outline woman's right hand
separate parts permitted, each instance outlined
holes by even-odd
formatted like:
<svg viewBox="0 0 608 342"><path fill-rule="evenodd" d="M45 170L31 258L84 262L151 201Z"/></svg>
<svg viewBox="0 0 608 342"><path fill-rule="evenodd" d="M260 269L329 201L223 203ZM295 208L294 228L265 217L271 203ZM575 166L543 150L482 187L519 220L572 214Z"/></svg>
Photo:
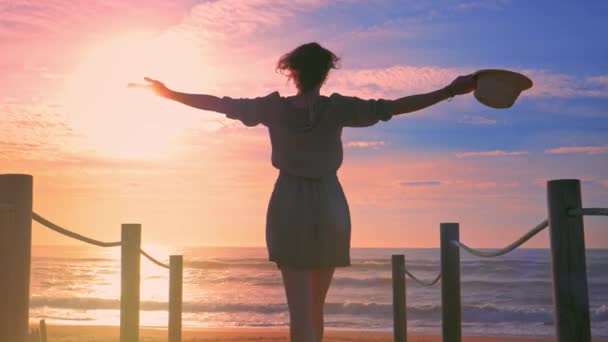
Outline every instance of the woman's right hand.
<svg viewBox="0 0 608 342"><path fill-rule="evenodd" d="M152 91L156 94L163 97L168 97L169 93L170 95L171 90L165 86L162 82L146 77L144 77L144 80L150 83L145 84L135 83L130 83L129 82L128 87L133 88L139 88L148 89Z"/></svg>
<svg viewBox="0 0 608 342"><path fill-rule="evenodd" d="M446 87L451 95L460 95L465 94L471 92L476 89L476 77L472 74L468 74L470 75L459 76L454 80Z"/></svg>

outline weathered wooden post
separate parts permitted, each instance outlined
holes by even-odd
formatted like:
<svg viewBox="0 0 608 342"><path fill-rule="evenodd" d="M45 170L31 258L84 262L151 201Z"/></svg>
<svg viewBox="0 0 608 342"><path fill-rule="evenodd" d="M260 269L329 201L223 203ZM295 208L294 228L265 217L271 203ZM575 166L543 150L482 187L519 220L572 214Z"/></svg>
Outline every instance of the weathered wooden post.
<svg viewBox="0 0 608 342"><path fill-rule="evenodd" d="M553 180L548 182L547 192L548 200L548 214L552 264L554 315L557 338L557 342L591 342L590 323L590 317L586 269L585 248L583 218L581 215L575 216L568 216L568 209L582 208L580 181L573 179L566 180Z"/></svg>
<svg viewBox="0 0 608 342"><path fill-rule="evenodd" d="M460 252L459 247L452 244L451 241L459 241L459 223L440 223L441 247L442 297L442 326L443 342L461 342L461 319L460 286Z"/></svg>
<svg viewBox="0 0 608 342"><path fill-rule="evenodd" d="M403 342L407 341L407 328L405 280L405 264L404 255L392 255L391 264L392 262L392 275L393 297L393 312L394 334L394 342Z"/></svg>
<svg viewBox="0 0 608 342"><path fill-rule="evenodd" d="M41 320L40 321L40 342L47 342L47 335L46 324L44 319L43 319Z"/></svg>
<svg viewBox="0 0 608 342"><path fill-rule="evenodd" d="M181 342L182 318L182 295L183 273L183 256L179 255L170 255L170 274L169 297L169 308L168 337L168 342Z"/></svg>
<svg viewBox="0 0 608 342"><path fill-rule="evenodd" d="M31 236L32 214L33 179L31 175L19 174L1 174L0 181L0 293L0 341L23 342L27 341L29 332L29 298L31 255Z"/></svg>
<svg viewBox="0 0 608 342"><path fill-rule="evenodd" d="M120 342L138 342L139 338L139 320L140 298L140 257L141 235L141 224L123 224L121 234L121 291L120 334Z"/></svg>

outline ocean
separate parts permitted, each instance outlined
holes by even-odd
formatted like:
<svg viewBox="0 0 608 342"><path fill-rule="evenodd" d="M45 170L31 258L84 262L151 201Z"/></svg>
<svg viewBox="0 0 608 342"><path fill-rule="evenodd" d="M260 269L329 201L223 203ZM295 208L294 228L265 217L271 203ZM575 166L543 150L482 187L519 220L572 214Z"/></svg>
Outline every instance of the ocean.
<svg viewBox="0 0 608 342"><path fill-rule="evenodd" d="M287 327L289 318L281 277L275 265L267 261L265 248L189 248L180 251L184 256L184 283L183 324L187 327ZM463 335L509 335L554 336L549 249L518 249L504 256L490 259L480 259L461 251L461 294ZM120 250L116 248L87 248L55 246L51 247L34 247L32 261L30 317L33 322L43 318L51 324L118 325L120 320ZM325 314L326 327L330 329L352 329L388 331L392 330L392 291L390 258L392 254L405 254L407 270L424 279L433 279L439 271L439 249L413 249L355 248L351 251L352 267L337 269L327 299ZM158 267L142 257L141 294L141 326L163 327L167 325L168 270ZM441 334L441 282L430 288L423 287L407 279L407 304L408 332ZM608 337L608 250L587 250L587 268L593 337ZM169 258L158 251L149 251L165 263Z"/></svg>

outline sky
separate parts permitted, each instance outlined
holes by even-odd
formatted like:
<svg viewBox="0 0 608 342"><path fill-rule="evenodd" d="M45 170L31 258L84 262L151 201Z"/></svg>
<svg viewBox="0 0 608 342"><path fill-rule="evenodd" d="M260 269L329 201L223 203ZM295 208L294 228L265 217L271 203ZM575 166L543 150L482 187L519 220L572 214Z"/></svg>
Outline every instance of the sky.
<svg viewBox="0 0 608 342"><path fill-rule="evenodd" d="M270 165L270 144L265 127L248 128L217 113L196 110L126 88L126 83L141 80L145 76L157 78L174 90L234 97L257 97L277 90L284 96L295 94L295 87L274 68L280 56L301 44L316 41L341 56L340 69L332 71L321 93L392 99L439 89L458 76L491 67L522 72L534 81L533 88L523 93L512 108L497 110L481 105L470 94L366 128L347 128L344 132L345 161L338 173L352 213L352 247L438 247L440 222L459 222L461 240L475 247L503 247L546 218L546 181L571 177L581 180L584 207L608 206L608 45L602 42L608 29L608 3L604 1L566 2L540 1L246 0L184 1L139 0L43 1L0 0L0 143L0 173L26 173L34 176L34 211L59 225L103 241L119 240L121 223L142 223L144 243L165 246L264 246L266 208L278 171ZM585 218L587 247L608 248L608 219ZM77 243L33 223L33 243L37 245ZM548 247L546 230L523 246Z"/></svg>

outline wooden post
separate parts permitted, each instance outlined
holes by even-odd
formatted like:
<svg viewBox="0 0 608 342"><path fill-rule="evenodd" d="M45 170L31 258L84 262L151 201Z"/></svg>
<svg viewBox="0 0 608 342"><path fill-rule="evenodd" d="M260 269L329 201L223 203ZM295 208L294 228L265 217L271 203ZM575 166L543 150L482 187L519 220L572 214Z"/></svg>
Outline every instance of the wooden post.
<svg viewBox="0 0 608 342"><path fill-rule="evenodd" d="M459 223L440 223L441 245L442 299L442 328L443 342L461 342L461 320L460 285L460 255L459 247L453 245L450 241L459 241Z"/></svg>
<svg viewBox="0 0 608 342"><path fill-rule="evenodd" d="M40 321L40 342L47 342L47 335L46 324L44 319L43 319L41 320Z"/></svg>
<svg viewBox="0 0 608 342"><path fill-rule="evenodd" d="M551 248L554 308L554 317L558 342L591 342L590 323L590 317L586 269L583 216L569 216L567 212L570 209L582 207L580 180L553 180L548 182L548 217Z"/></svg>
<svg viewBox="0 0 608 342"><path fill-rule="evenodd" d="M121 235L121 291L120 334L120 342L138 342L139 338L139 320L140 298L140 257L141 235L141 224L123 224Z"/></svg>
<svg viewBox="0 0 608 342"><path fill-rule="evenodd" d="M169 296L169 303L168 342L181 342L182 318L182 295L183 273L183 256L179 255L170 255L170 273Z"/></svg>
<svg viewBox="0 0 608 342"><path fill-rule="evenodd" d="M407 326L406 309L405 266L404 255L392 255L392 275L393 297L393 312L394 334L394 342L407 342Z"/></svg>
<svg viewBox="0 0 608 342"><path fill-rule="evenodd" d="M31 175L17 174L1 174L0 179L0 286L0 341L23 342L27 341L29 333L29 302L31 251L31 240L33 179Z"/></svg>

